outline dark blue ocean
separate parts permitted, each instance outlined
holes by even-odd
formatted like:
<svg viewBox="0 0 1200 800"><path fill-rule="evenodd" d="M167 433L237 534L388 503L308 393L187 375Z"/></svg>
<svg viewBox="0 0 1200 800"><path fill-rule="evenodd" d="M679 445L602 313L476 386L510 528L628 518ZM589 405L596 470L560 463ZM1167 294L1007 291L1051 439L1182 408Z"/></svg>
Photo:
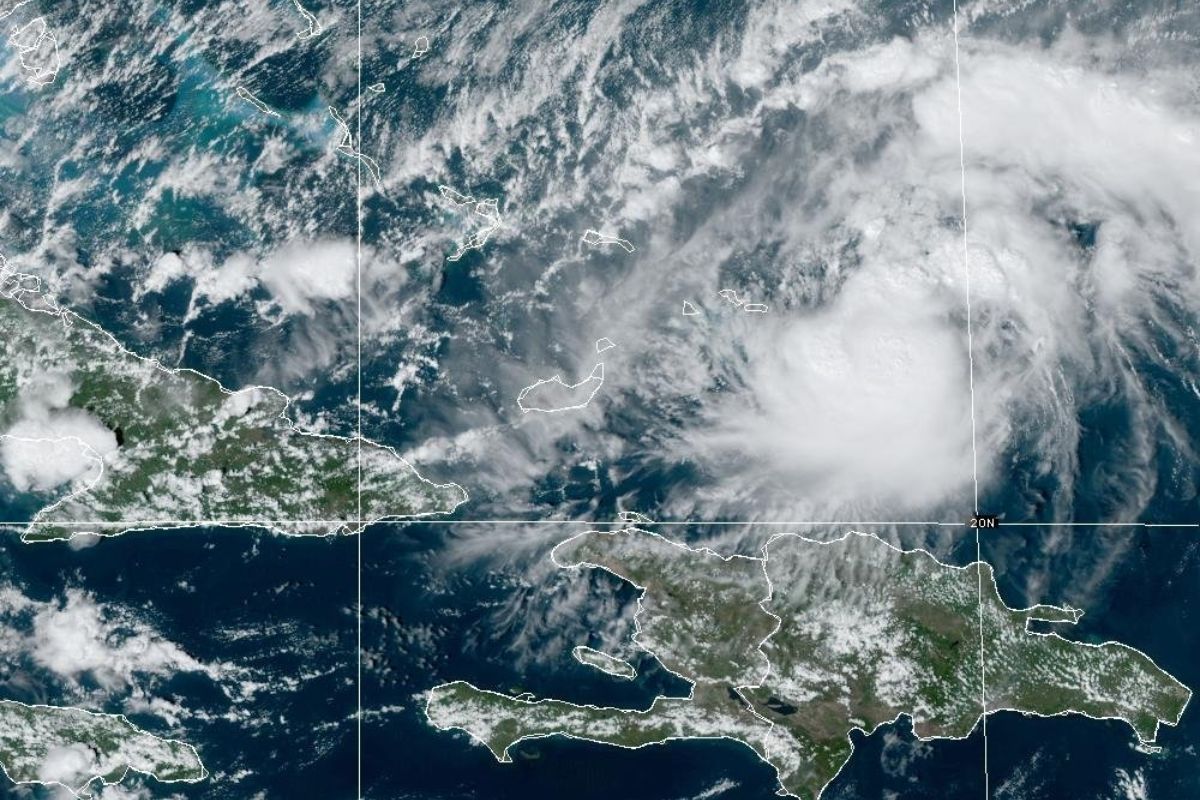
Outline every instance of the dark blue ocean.
<svg viewBox="0 0 1200 800"><path fill-rule="evenodd" d="M185 797L352 798L356 780L356 590L358 543L354 537L298 539L233 530L195 530L118 537L78 551L62 544L24 545L9 537L0 550L0 567L28 597L50 601L67 587L85 590L103 602L135 610L161 634L203 663L231 662L247 668L256 680L280 684L303 674L316 674L288 690L261 692L243 708L247 722L187 718L173 733L196 745L213 778L197 785L171 787ZM363 779L367 798L690 798L711 790L724 798L768 798L776 791L771 769L734 741L674 743L633 752L556 739L525 743L514 750L514 764L498 764L486 750L424 724L420 694L438 682L464 678L486 687L631 707L645 706L655 694L681 692L681 683L643 659L636 682L615 682L563 656L521 667L521 648L508 635L523 628L519 621L498 622L497 610L523 592L522 609L537 615L563 586L528 586L501 572L449 566L437 554L456 534L453 525L374 525L363 537ZM1163 728L1159 756L1135 752L1132 732L1119 723L1076 718L1030 719L1003 712L988 718L989 774L994 798L1118 798L1118 769L1142 781L1151 799L1189 800L1200 795L1200 718L1192 706L1177 729ZM1072 636L1091 641L1114 639L1139 647L1186 684L1200 687L1200 589L1195 580L1200 552L1195 534L1132 529L1119 534L1130 546ZM917 743L904 721L866 736L854 734L857 752L825 796L839 800L887 798L978 798L982 792L983 739L978 730L965 741ZM1002 591L1014 606L1022 562L1038 562L1045 531L1001 529L987 536L983 548L999 562ZM194 712L216 716L228 712L230 701L201 676L180 674L154 690ZM54 678L39 671L0 669L0 691L17 699L53 703L64 699ZM599 598L631 591L601 576L590 587ZM587 624L566 622L565 633L587 641ZM1061 575L1049 592L1071 594L1071 575ZM163 723L152 716L131 715L134 721L159 732ZM28 796L31 791L4 786L0 796ZM236 640L223 633L233 629L254 632ZM119 691L110 710L121 710Z"/></svg>
<svg viewBox="0 0 1200 800"><path fill-rule="evenodd" d="M463 222L427 200L442 180L500 202L538 203L540 126L569 128L579 151L564 154L564 175L590 160L570 101L552 95L504 134L503 158L481 163L461 141L427 177L409 176L358 206L353 161L319 174L337 131L324 107L347 109L358 100L351 3L309 4L334 25L303 52L259 52L274 32L227 26L206 2L113 4L106 19L83 3L40 4L72 54L58 85L88 79L86 101L16 86L0 94L0 120L20 143L0 168L4 251L43 253L45 273L88 275L69 302L134 348L218 377L229 386L275 381L334 431L354 430L359 369L369 436L403 450L465 429L514 422L512 395L500 393L497 366L540 369L565 333L536 297L520 296L593 218L574 208L538 218L516 236L446 263ZM195 744L212 777L200 784L148 787L153 797L347 800L356 797L360 754L364 796L376 800L767 800L777 790L772 769L736 741L679 742L631 751L557 739L523 743L505 765L461 734L436 731L423 721L423 693L440 682L464 679L486 688L633 708L686 688L645 657L634 682L615 681L574 661L568 652L634 601L633 589L601 574L584 579L597 602L574 618L554 616L571 589L564 577L532 568L578 527L528 530L539 546L505 559L514 528L433 523L372 525L361 537L293 538L240 529L203 528L125 535L76 549L64 543L25 545L12 530L0 538L0 574L10 588L39 603L57 603L74 590L228 675L219 681L191 671L103 687L88 673L67 679L19 657L0 662L0 697L128 713L135 724ZM1002 527L983 535L982 549L1010 606L1067 602L1087 612L1065 635L1089 642L1116 640L1139 648L1188 686L1200 690L1200 531L1184 529ZM1195 800L1200 797L1200 709L1193 701L1177 728L1162 728L1159 755L1137 752L1132 731L1118 722L996 714L987 719L987 787L995 800ZM404 327L356 352L355 302L342 297L323 305L317 318L263 317L254 304L270 297L261 285L232 301L190 307L197 274L132 300L151 266L166 252L204 251L215 266L234 253L264 254L293 239L357 237L386 256L411 244L396 231L430 231L430 250L385 280L369 281L366 301L390 315L411 301L425 306L415 321L438 335L421 339ZM985 508L1021 520L1128 518L1121 501L1139 493L1143 476L1126 457L1142 429L1136 401L1115 390L1081 409L1076 475L1041 469L1037 425L1014 433L1003 478L985 492ZM412 30L432 30L453 3L424 18L417 4L367 3L366 75L387 76L387 93L372 98L362 145L379 156L433 128L454 96L483 97L525 69L519 38L495 73L425 75L407 65ZM961 741L918 742L904 721L853 738L857 751L824 800L979 800L985 789L983 731ZM1159 522L1197 521L1196 460L1172 436L1199 441L1194 354L1165 333L1134 356L1157 415L1176 426L1153 431L1156 481L1139 518ZM656 461L653 441L598 471L556 459L516 501L522 513L612 520L619 502L652 513L677 487L704 487L694 464ZM627 23L630 46L603 57L629 71L585 88L606 103L629 103L638 84L666 80L671 56L710 50L717 31L742 25L742 4L688 2L659 20L651 3ZM871 25L834 30L818 49L796 55L796 69L814 72L828 54L896 36L917 36L932 18L945 31L951 3L883 2ZM143 219L128 214L188 152L215 153L238 177L212 195L165 190ZM638 442L657 422L695 415L694 397L655 405L631 391L604 418L600 434ZM1072 25L1067 4L1015 3L1032 11L984 24L976 33L1049 44ZM1102 37L1151 15L1185 13L1187 3L1167 1L1142 9L1081 3L1080 31ZM680 241L719 216L725 184L698 182L669 222ZM898 540L963 565L976 557L970 530L905 528ZM463 516L513 516L501 498L478 489L469 460L419 466L432 479L462 481L475 499ZM764 126L764 158L814 121L786 108ZM264 120L227 96L231 80L245 82L283 116ZM523 32L549 39L590 19L590 3L567 4L554 29ZM181 708L178 726L130 708L141 693ZM761 98L730 86L713 115L741 116ZM277 172L253 169L270 138L288 144L286 163ZM24 519L42 500L0 496L0 519ZM398 394L389 381L399 363L420 362L419 379ZM123 158L69 152L83 131ZM54 183L96 177L57 199L57 217L46 214ZM230 193L254 193L256 214L225 207ZM67 257L41 239L47 230L70 232ZM0 798L51 797L0 780ZM288 26L299 26L290 1L268 4ZM553 447L591 460L585 445L566 436ZM671 528L669 534L700 542L717 530ZM1194 327L1187 309L1167 309L1179 329ZM1084 250L1095 244L1096 228L1075 231ZM574 303L576 286L563 277L559 298ZM621 255L595 255L596 263L615 269ZM455 558L468 537L478 558ZM160 33L168 23L183 25L169 40Z"/></svg>

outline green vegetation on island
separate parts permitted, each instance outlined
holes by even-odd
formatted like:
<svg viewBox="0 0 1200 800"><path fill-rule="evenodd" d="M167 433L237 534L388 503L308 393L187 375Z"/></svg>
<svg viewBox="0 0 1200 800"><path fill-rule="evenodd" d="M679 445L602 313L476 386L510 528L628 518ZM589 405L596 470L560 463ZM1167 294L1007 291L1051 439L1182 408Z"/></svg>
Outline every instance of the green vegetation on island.
<svg viewBox="0 0 1200 800"><path fill-rule="evenodd" d="M11 780L20 783L59 784L79 795L95 782L114 783L121 781L130 769L164 782L194 782L204 779L207 774L194 748L184 743L160 738L140 730L122 716L89 712L77 708L28 705L12 701L0 701L0 764Z"/></svg>
<svg viewBox="0 0 1200 800"><path fill-rule="evenodd" d="M41 291L37 277L9 271L0 258L0 477L16 488L48 499L24 533L26 539L59 539L81 532L114 533L137 528L170 527L171 521L208 521L234 525L280 521L268 527L290 533L327 533L352 527L345 520L392 518L451 512L466 496L456 484L436 485L424 479L393 450L368 441L301 431L287 415L288 398L272 388L256 387L231 392L200 372L171 369L131 353L98 326L61 307ZM362 495L359 508L360 462Z"/></svg>
<svg viewBox="0 0 1200 800"><path fill-rule="evenodd" d="M556 734L632 748L677 738L725 737L744 742L775 768L784 791L806 799L817 798L852 754L851 729L871 730L904 714L921 738L964 738L986 711L1011 710L1034 715L1076 714L1126 721L1144 748L1156 741L1159 724L1176 725L1192 693L1140 651L1117 643L1092 645L1030 630L1029 621L1077 622L1079 611L1046 605L1020 610L1008 608L1000 598L990 566L976 563L962 568L942 564L923 551L901 551L871 535L854 534L826 543L786 534L769 541L759 557L723 557L711 551L691 549L650 533L631 529L613 533L589 532L565 541L552 552L555 563L568 568L603 568L643 589L635 641L666 667L694 684L690 698L659 698L646 710L582 706L555 700L524 700L457 682L435 687L429 694L427 717L438 729L462 728L506 762L511 747L522 740Z"/></svg>

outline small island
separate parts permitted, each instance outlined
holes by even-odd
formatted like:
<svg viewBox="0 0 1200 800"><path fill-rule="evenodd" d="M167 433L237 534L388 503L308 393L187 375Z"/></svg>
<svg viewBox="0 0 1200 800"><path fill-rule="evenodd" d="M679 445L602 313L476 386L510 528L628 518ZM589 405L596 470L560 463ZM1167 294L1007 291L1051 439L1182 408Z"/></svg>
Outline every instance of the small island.
<svg viewBox="0 0 1200 800"><path fill-rule="evenodd" d="M572 649L572 656L580 663L598 670L614 677L631 680L636 677L637 673L634 667L626 661L605 653L583 645L579 645Z"/></svg>
<svg viewBox="0 0 1200 800"><path fill-rule="evenodd" d="M587 532L559 544L551 554L556 564L567 569L603 569L642 589L635 643L693 686L688 697L659 697L646 709L610 708L508 696L459 681L435 686L428 695L426 718L439 729L462 729L502 761L511 761L510 748L525 739L557 735L632 748L690 738L728 738L744 743L776 770L782 792L808 800L818 798L852 755L851 730L869 731L907 715L921 739L966 738L985 713L1006 710L1041 716L1069 714L1125 721L1142 749L1153 749L1160 725L1177 725L1192 692L1139 651L1115 642L1093 645L1029 629L1029 621L1075 623L1080 611L1048 605L1013 610L1000 598L991 568L982 562L960 567L943 564L924 551L902 551L872 535L854 533L829 543L787 533L771 539L758 556L723 556L707 549L694 549L631 527L620 532Z"/></svg>

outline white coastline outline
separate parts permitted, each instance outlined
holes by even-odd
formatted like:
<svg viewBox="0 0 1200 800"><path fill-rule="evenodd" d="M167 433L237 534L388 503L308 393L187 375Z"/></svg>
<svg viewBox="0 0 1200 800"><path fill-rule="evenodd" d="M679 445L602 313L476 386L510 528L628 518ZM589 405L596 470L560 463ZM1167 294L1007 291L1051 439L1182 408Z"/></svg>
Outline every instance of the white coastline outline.
<svg viewBox="0 0 1200 800"><path fill-rule="evenodd" d="M602 233L594 229L586 229L581 237L580 241L594 247L610 244L614 244L618 246L627 253L633 253L636 249L634 245L627 240L615 235Z"/></svg>
<svg viewBox="0 0 1200 800"><path fill-rule="evenodd" d="M729 288L723 288L718 293L719 297L733 305L740 308L744 305L745 301L738 297L736 290Z"/></svg>
<svg viewBox="0 0 1200 800"><path fill-rule="evenodd" d="M35 543L66 541L87 534L110 537L152 530L164 530L211 525L234 528L262 528L276 534L291 536L311 536L361 533L369 525L387 521L406 521L451 514L469 500L469 495L463 487L455 482L439 484L424 478L416 468L393 447L358 437L308 431L299 426L288 414L292 399L274 386L252 385L231 391L214 377L186 367L174 368L166 366L155 359L142 356L128 349L107 330L57 302L41 289L41 279L35 275L17 272L8 267L4 256L0 254L0 297L16 302L31 313L40 313L59 319L66 328L79 324L107 339L120 355L133 358L152 368L170 375L190 374L211 382L226 396L251 391L265 392L284 402L277 418L283 420L289 432L297 436L333 439L345 442L367 443L390 454L419 481L434 489L459 492L460 498L451 508L408 515L384 515L366 520L362 519L336 520L337 526L322 533L299 533L275 527L272 520L252 519L236 520L167 520L160 524L140 525L138 520L108 520L88 521L88 525L118 527L118 531L90 530L73 531L69 537L50 539L28 538L36 525L71 527L85 523L64 524L56 521L42 521L40 517L67 499L62 497L53 505L39 510L32 520L12 524L27 526L21 541ZM47 308L32 307L25 302L24 295L34 293ZM279 523L303 525L307 520L294 523ZM22 285L29 280L33 288Z"/></svg>
<svg viewBox="0 0 1200 800"><path fill-rule="evenodd" d="M971 275L968 245L968 205L966 183L964 125L962 95L958 0L952 0L952 31L960 186L961 238L964 284L966 347L968 358L968 373L974 514L980 514L979 498L980 494L977 435L971 291ZM982 713L984 800L990 800L989 752L987 730L987 682L984 635L984 606L982 573L980 569L978 583L981 701ZM981 529L975 526L976 559L982 562Z"/></svg>
<svg viewBox="0 0 1200 800"><path fill-rule="evenodd" d="M446 261L457 262L469 251L476 249L481 250L495 233L504 225L498 207L498 199L492 198L477 200L471 195L464 194L445 184L439 184L438 189L443 198L457 207L470 205L474 214L484 219L487 224L473 232L457 245L456 251L447 257Z"/></svg>
<svg viewBox="0 0 1200 800"><path fill-rule="evenodd" d="M58 444L64 442L70 442L80 447L84 456L94 462L98 469L95 475L84 487L77 489L62 497L50 505L39 509L31 522L36 521L38 517L45 513L49 513L61 505L77 497L84 495L96 486L102 478L104 473L104 464L103 457L92 447L80 438L72 435L57 437L27 437L5 433L0 433L0 441L15 441L25 443ZM65 483L75 482L78 476L56 484L53 488L57 488ZM49 525L53 525L52 521L47 523Z"/></svg>
<svg viewBox="0 0 1200 800"><path fill-rule="evenodd" d="M477 687L468 681L455 681L438 684L427 691L424 711L427 723L439 730L457 729L464 731L471 740L478 742L491 752L490 746L466 729L453 725L442 728L428 715L434 692L440 688L461 682L478 692L532 705L547 702L553 702L576 708L625 711L629 713L648 713L661 701L689 701L693 699L697 681L674 671L661 662L658 656L637 640L642 630L640 620L644 607L643 602L647 589L634 581L606 567L588 562L569 565L559 561L556 554L559 548L578 538L595 533L617 534L630 531L647 534L660 539L667 544L693 553L713 555L726 562L736 559L760 561L757 557L738 554L724 556L707 547L694 548L674 541L656 533L632 527L611 531L585 531L561 541L551 550L550 559L558 568L579 571L586 569L599 569L615 576L639 590L633 619L634 631L630 638L631 643L640 651L655 659L661 669L685 682L688 686L688 695L675 697L658 695L646 710L618 709L590 704L578 704L554 699L526 700L524 694L516 697ZM776 768L746 741L731 735L695 736L669 736L657 741L633 746L623 745L558 731L522 737L509 744L497 759L498 763L511 763L510 750L524 741L537 740L558 736L631 750L665 745L672 741L727 740L745 746L767 765ZM774 724L759 715L740 693L740 688L759 688L754 685L733 687L751 714L767 723L763 744L765 750ZM757 647L766 664L761 681L765 681L771 670L769 659L760 649L779 629L779 618L767 610L768 615L776 619L777 624ZM768 582L768 594L758 605L770 599Z"/></svg>
<svg viewBox="0 0 1200 800"><path fill-rule="evenodd" d="M723 288L718 293L718 297L734 306L736 308L748 313L767 313L769 308L765 303L748 302L748 299L739 297L737 291L731 288Z"/></svg>
<svg viewBox="0 0 1200 800"><path fill-rule="evenodd" d="M604 362L598 362L587 376L573 384L567 384L562 378L560 373L547 378L541 379L523 388L517 396L517 404L524 415L532 412L555 413L586 408L591 402L604 384L605 379ZM536 406L527 406L524 401L530 393L547 384L556 384L567 390L574 390L592 381L596 381L596 385L584 401L573 405L551 408L547 408Z"/></svg>
<svg viewBox="0 0 1200 800"><path fill-rule="evenodd" d="M282 115L256 96L248 89L242 85L238 85L235 89L236 94L241 98L252 105L261 112L270 116L279 117Z"/></svg>
<svg viewBox="0 0 1200 800"><path fill-rule="evenodd" d="M762 716L741 694L742 689L761 688L774 668L762 648L780 629L781 619L764 606L773 598L774 588L767 569L771 545L779 539L796 538L809 543L824 546L843 542L852 536L873 539L900 554L921 553L940 567L961 571L974 570L981 577L985 566L991 574L997 598L1006 611L1021 613L1044 607L1069 612L1077 622L1083 612L1078 609L1041 603L1022 609L1009 607L1000 594L991 565L981 560L962 566L947 564L923 548L903 549L870 532L848 531L835 539L822 540L791 532L774 534L759 549L760 556L733 555L723 556L707 546L694 547L674 541L655 532L630 527L616 531L587 531L565 539L552 548L550 558L555 565L565 569L595 568L609 573L639 589L631 644L657 660L659 667L689 683L689 692L686 698L658 696L645 711L576 703L548 698L532 701L477 687L469 681L442 682L427 690L424 711L427 723L439 730L460 730L492 752L488 743L479 739L469 730L457 725L440 726L430 717L429 709L437 689L461 683L478 692L534 705L549 702L580 709L645 713L661 700L692 699L696 680L677 673L665 666L654 652L648 650L637 640L646 589L627 577L607 567L586 562L570 565L561 563L556 556L557 549L578 538L594 534L611 535L630 531L655 537L668 544L694 553L716 555L726 562L736 558L760 561L769 593L758 605L778 622L775 629L759 643L758 649L768 666L759 683L731 687L749 706L749 711L768 725L767 734L773 731L776 723ZM1148 754L1162 750L1154 746L1164 720L1156 720L1152 737L1146 741L1130 722L1122 717L1100 716L1072 710L1048 714L1008 707L990 707L981 711L969 731L963 736L921 736L913 729L914 739L923 742L942 740L959 741L969 738L989 713L1014 712L1024 717L1041 718L1080 716L1090 719L1120 721L1131 730L1138 742L1137 749ZM776 772L777 782L781 771L770 759L770 736L764 738L765 757L745 740L731 735L711 736L669 736L657 741L631 746L560 731L520 737L510 743L496 761L511 764L509 750L523 742L556 736L630 750L665 745L672 741L723 739L741 743ZM1100 648L1114 646L1137 653L1185 689L1189 693L1174 721L1165 724L1176 727L1195 693L1160 666L1146 653L1122 642L1108 641L1096 644L1068 639L1052 632L1029 631L1026 619L1026 635L1053 637L1077 646ZM851 734L856 730L869 736L885 725L894 724L904 717L915 722L910 712L900 712L894 718L880 722L869 730L854 724L846 733L851 749L840 769L818 791L814 800L819 800L850 762L856 750ZM800 797L779 783L778 796Z"/></svg>
<svg viewBox="0 0 1200 800"><path fill-rule="evenodd" d="M340 153L354 159L367 168L378 190L382 191L382 173L379 164L372 158L355 148L355 137L349 125L334 106L327 106L327 112L334 119L339 127L341 138L335 149ZM356 115L356 122L361 122Z"/></svg>
<svg viewBox="0 0 1200 800"><path fill-rule="evenodd" d="M19 0L15 3L7 10L0 14L0 22L6 19L24 6L29 4L33 0Z"/></svg>
<svg viewBox="0 0 1200 800"><path fill-rule="evenodd" d="M620 680L634 680L637 676L637 671L628 661L586 645L578 645L571 649L571 655L578 663ZM589 654L595 658L590 662L585 654Z"/></svg>
<svg viewBox="0 0 1200 800"><path fill-rule="evenodd" d="M28 78L33 84L42 87L54 82L62 64L58 49L58 39L50 32L44 16L38 16L21 26L13 28L7 41L8 45L17 47L21 67L24 72L31 73ZM26 60L26 54L37 51L44 40L49 40L53 55L53 66L49 68L28 64ZM40 25L37 36L32 44L25 46L14 43L24 32L35 24ZM5 19L25 3L19 3L6 14L0 17L0 19Z"/></svg>
<svg viewBox="0 0 1200 800"><path fill-rule="evenodd" d="M16 780L9 774L7 766L0 760L0 773L14 785L37 785L63 788L75 798L89 798L94 796L89 788L98 781L101 787L120 784L131 772L149 777L161 784L198 783L207 779L210 774L199 755L197 748L188 742L158 736L143 729L133 723L122 713L112 714L94 711L74 706L56 706L45 704L30 704L4 698L0 702L20 706L31 709L49 709L55 711L70 710L90 716L108 719L118 719L128 725L137 733L168 744L181 746L191 751L201 772L200 777L169 779L161 778L154 773L139 770L126 763L121 775L116 781L107 781L103 775L95 775L77 789L59 781L27 780Z"/></svg>
<svg viewBox="0 0 1200 800"><path fill-rule="evenodd" d="M305 40L317 37L323 32L323 27L315 15L310 12L301 4L300 0L293 0L294 5L308 26L308 30L296 33L296 37L301 40Z"/></svg>

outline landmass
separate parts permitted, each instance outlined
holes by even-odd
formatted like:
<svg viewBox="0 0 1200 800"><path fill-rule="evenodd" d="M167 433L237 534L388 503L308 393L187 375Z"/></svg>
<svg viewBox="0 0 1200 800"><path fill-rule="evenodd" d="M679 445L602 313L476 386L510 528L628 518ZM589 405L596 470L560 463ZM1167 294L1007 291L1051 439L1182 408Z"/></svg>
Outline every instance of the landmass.
<svg viewBox="0 0 1200 800"><path fill-rule="evenodd" d="M518 405L523 413L538 412L549 413L586 408L604 383L604 363L598 362L587 377L574 384L567 384L558 374L546 379L541 379L522 389L517 398Z"/></svg>
<svg viewBox="0 0 1200 800"><path fill-rule="evenodd" d="M320 35L323 31L323 27L317 18L303 6L299 0L293 0L295 7L309 28L305 31L297 33L297 39L304 40L312 38Z"/></svg>
<svg viewBox="0 0 1200 800"><path fill-rule="evenodd" d="M1072 714L1125 721L1144 750L1155 743L1160 725L1177 725L1192 692L1139 651L1118 643L1088 644L1028 630L1029 620L1074 623L1081 612L1049 605L1013 610L1000 599L991 567L981 562L960 568L943 564L924 551L902 551L869 534L852 534L828 543L788 534L773 538L757 556L722 556L708 549L692 549L633 527L620 532L587 532L556 546L551 558L564 569L603 569L642 589L634 642L692 685L690 697L658 697L648 709L603 708L552 700L525 700L456 682L437 686L428 694L427 717L436 728L464 730L502 761L511 760L510 748L525 739L560 735L631 748L682 738L730 738L746 744L776 770L782 791L807 800L818 798L852 755L851 730L868 731L907 715L921 739L967 737L985 712L1009 710L1040 716Z"/></svg>
<svg viewBox="0 0 1200 800"><path fill-rule="evenodd" d="M62 539L83 532L107 534L201 522L254 525L288 533L324 534L354 529L355 521L449 513L467 497L457 484L434 485L391 449L369 441L307 432L296 427L287 415L288 397L266 386L230 391L206 375L184 369L171 369L130 352L99 327L59 305L44 291L36 277L11 271L0 258L0 485L45 501L22 534L26 540ZM358 495L361 447L361 515Z"/></svg>
<svg viewBox="0 0 1200 800"><path fill-rule="evenodd" d="M476 200L473 196L464 194L446 185L438 185L442 197L457 207L471 207L475 216L483 220L482 225L477 218L474 222L481 225L459 244L454 253L448 256L447 260L453 262L460 260L468 251L482 248L490 238L503 224L498 208L498 200L494 198Z"/></svg>
<svg viewBox="0 0 1200 800"><path fill-rule="evenodd" d="M271 116L280 117L279 113L271 108L263 101L253 94L250 90L243 86L239 85L235 90L237 95L261 112Z"/></svg>
<svg viewBox="0 0 1200 800"><path fill-rule="evenodd" d="M572 656L580 663L594 668L614 677L626 679L632 679L636 677L637 673L633 666L626 661L586 646L580 645L572 649Z"/></svg>
<svg viewBox="0 0 1200 800"><path fill-rule="evenodd" d="M89 712L77 708L28 705L12 701L0 701L0 765L13 782L63 785L77 795L86 794L89 787L96 783L107 784L120 782L131 769L164 782L195 782L204 779L207 773L193 747L181 742L159 738L139 729L122 716Z"/></svg>
<svg viewBox="0 0 1200 800"><path fill-rule="evenodd" d="M332 119L337 123L341 138L335 149L342 154L359 161L368 171L377 187L382 188L381 180L382 176L379 164L372 158L356 149L354 137L349 124L332 105L327 110Z"/></svg>
<svg viewBox="0 0 1200 800"><path fill-rule="evenodd" d="M719 291L718 295L727 302L737 307L744 305L745 301L740 298L734 289L725 288Z"/></svg>
<svg viewBox="0 0 1200 800"><path fill-rule="evenodd" d="M719 291L718 294L721 298L732 305L749 313L766 313L768 310L768 305L760 303L752 303L747 300L738 296L736 290L727 288Z"/></svg>
<svg viewBox="0 0 1200 800"><path fill-rule="evenodd" d="M597 246L610 244L614 244L618 246L626 252L631 253L635 251L635 246L629 241L618 236L602 233L593 229L586 229L580 240L591 246Z"/></svg>

